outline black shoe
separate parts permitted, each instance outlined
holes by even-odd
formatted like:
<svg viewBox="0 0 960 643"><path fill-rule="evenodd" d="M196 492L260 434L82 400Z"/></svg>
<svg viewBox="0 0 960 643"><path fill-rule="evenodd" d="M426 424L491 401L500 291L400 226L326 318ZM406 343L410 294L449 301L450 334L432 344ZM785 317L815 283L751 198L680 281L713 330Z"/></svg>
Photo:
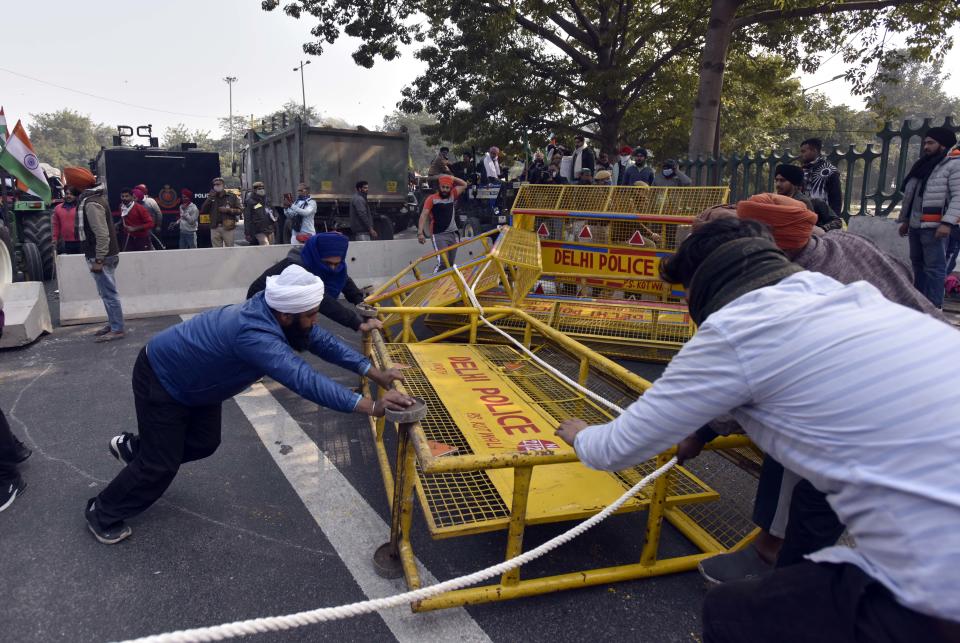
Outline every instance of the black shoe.
<svg viewBox="0 0 960 643"><path fill-rule="evenodd" d="M14 454L14 462L18 464L23 462L27 460L32 454L32 450L27 447L21 442L18 440L15 447Z"/></svg>
<svg viewBox="0 0 960 643"><path fill-rule="evenodd" d="M125 432L120 435L113 437L109 443L109 453L119 461L128 464L134 460L135 456L135 444L136 436L130 432Z"/></svg>
<svg viewBox="0 0 960 643"><path fill-rule="evenodd" d="M19 475L16 479L10 480L0 481L0 513L10 507L18 496L22 493L26 486L26 482Z"/></svg>
<svg viewBox="0 0 960 643"><path fill-rule="evenodd" d="M102 527L96 513L96 498L89 499L84 513L89 529L96 539L101 543L110 545L118 543L128 537L132 534L132 529L122 521L119 521L106 527Z"/></svg>

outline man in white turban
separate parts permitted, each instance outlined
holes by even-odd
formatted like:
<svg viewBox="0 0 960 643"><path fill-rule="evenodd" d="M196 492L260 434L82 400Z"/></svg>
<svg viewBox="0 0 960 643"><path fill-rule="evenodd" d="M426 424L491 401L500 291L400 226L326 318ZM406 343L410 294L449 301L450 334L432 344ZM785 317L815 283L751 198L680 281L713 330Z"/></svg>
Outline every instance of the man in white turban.
<svg viewBox="0 0 960 643"><path fill-rule="evenodd" d="M383 390L403 377L397 369L382 371L372 366L369 360L315 324L324 291L323 281L295 264L267 280L266 290L241 304L211 310L159 333L141 350L133 371L133 386L139 434L124 433L111 439L108 449L125 467L97 497L88 500L85 515L90 531L103 544L116 544L133 533L125 521L139 514L161 497L183 463L208 457L220 446L221 404L267 375L305 398L330 409L381 417L387 408L402 409L412 404L412 399L394 390L386 390L378 400L368 399L317 372L296 353L307 350L325 360L369 378Z"/></svg>

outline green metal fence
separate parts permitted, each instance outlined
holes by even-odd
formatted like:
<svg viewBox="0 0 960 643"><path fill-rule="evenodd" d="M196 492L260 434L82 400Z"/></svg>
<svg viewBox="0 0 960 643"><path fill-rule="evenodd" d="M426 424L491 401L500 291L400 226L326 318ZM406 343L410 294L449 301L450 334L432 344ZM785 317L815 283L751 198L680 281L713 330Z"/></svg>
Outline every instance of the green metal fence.
<svg viewBox="0 0 960 643"><path fill-rule="evenodd" d="M840 169L843 188L843 206L841 214L845 219L852 214L866 214L885 217L892 213L902 198L900 187L903 178L910 166L919 156L922 134L935 123L931 116L921 121L905 121L896 129L889 120L876 135L876 142L867 144L861 152L851 143L844 151L838 144L826 151L827 159ZM735 153L717 158L681 159L680 166L693 180L695 185L718 185L729 184L731 203L758 193L774 191L774 169L778 164L794 162L798 157L788 149L783 151ZM951 115L942 120L944 126L960 133L960 125Z"/></svg>

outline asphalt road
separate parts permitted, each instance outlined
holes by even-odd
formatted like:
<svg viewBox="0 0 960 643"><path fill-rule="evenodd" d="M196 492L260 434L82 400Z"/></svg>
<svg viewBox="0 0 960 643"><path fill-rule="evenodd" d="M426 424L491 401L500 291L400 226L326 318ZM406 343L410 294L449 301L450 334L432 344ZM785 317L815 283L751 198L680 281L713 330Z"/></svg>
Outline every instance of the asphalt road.
<svg viewBox="0 0 960 643"><path fill-rule="evenodd" d="M130 376L138 350L149 337L180 319L168 317L130 321L126 340L100 345L92 343L91 326L60 328L29 347L0 352L0 404L15 431L35 452L21 470L29 486L19 500L0 516L0 640L23 642L112 640L364 600L364 579L372 552L351 553L349 527L360 514L389 521L384 489L363 419L321 409L266 379L267 399L276 401L308 438L301 446L265 444L237 400L224 403L222 446L210 459L184 465L162 501L131 522L133 537L112 548L97 543L87 531L82 515L84 501L98 492L121 468L106 450L109 438L123 430L136 430ZM325 639L344 641L434 640L551 641L590 640L699 641L699 610L705 587L696 572L554 594L425 615L369 616L250 638L255 641L301 641ZM525 568L524 576L608 565L638 559L642 537L642 515L614 517L583 537ZM502 560L505 533L431 541L419 512L414 521L414 547L424 566L443 581ZM324 530L277 463L303 454L305 443L326 457L322 469L299 484L334 517ZM751 484L729 473L724 462L711 455L701 457L700 470L730 477L730 492L749 505ZM693 553L693 547L666 525L661 553ZM528 528L525 548L531 548L570 525ZM345 383L356 382L354 376L314 359L317 368ZM328 487L331 472L346 481L347 496ZM649 379L659 375L659 366L632 365ZM356 534L380 542L389 538L385 528L380 534ZM449 633L469 623L461 637Z"/></svg>

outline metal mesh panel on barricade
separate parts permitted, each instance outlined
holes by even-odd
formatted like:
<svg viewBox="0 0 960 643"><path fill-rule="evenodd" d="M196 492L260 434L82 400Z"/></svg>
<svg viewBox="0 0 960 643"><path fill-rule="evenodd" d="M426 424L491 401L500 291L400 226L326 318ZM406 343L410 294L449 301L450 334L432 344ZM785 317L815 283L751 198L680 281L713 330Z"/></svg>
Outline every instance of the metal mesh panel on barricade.
<svg viewBox="0 0 960 643"><path fill-rule="evenodd" d="M514 227L535 233L541 240L543 272L560 281L591 279L594 286L632 293L649 293L664 301L675 301L678 295L658 284L660 261L671 255L689 232L693 218L702 211L726 201L728 188L708 187L682 187L651 188L627 186L525 185L520 189L512 211Z"/></svg>
<svg viewBox="0 0 960 643"><path fill-rule="evenodd" d="M541 253L537 234L505 226L499 230L494 230L451 247L457 248L478 242L483 244L484 255L457 267L466 281L479 294L496 288L508 294L511 302L518 303L532 290L541 274ZM435 272L438 259L445 251L428 253L376 290L365 301L369 304L409 308L445 307L454 304L471 305L462 281L452 269L448 268ZM403 321L399 315L389 314L382 321L391 335L396 333L395 327Z"/></svg>

